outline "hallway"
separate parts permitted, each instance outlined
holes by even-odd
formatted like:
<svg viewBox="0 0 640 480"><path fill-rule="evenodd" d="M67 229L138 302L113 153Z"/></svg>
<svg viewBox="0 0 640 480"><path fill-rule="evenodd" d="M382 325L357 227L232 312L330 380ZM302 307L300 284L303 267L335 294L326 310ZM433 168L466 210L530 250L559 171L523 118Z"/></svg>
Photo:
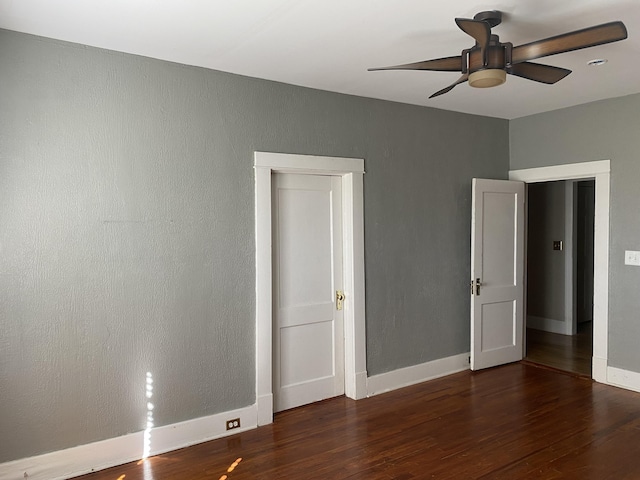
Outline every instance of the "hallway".
<svg viewBox="0 0 640 480"><path fill-rule="evenodd" d="M592 344L593 346L592 334L593 326L591 321L578 324L578 335L572 336L559 334L528 328L526 340L526 361L573 373L591 378Z"/></svg>

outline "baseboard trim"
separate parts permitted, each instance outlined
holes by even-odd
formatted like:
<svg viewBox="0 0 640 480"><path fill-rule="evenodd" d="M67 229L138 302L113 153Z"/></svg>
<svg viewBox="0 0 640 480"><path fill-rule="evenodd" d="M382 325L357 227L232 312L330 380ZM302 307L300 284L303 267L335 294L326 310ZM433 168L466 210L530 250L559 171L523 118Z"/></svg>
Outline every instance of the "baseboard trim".
<svg viewBox="0 0 640 480"><path fill-rule="evenodd" d="M629 390L640 392L640 373L626 370L614 367L607 367L607 383L610 385L620 387Z"/></svg>
<svg viewBox="0 0 640 480"><path fill-rule="evenodd" d="M400 369L369 377L367 381L367 386L368 396L372 396L441 377L469 369L469 353L461 354L432 361L421 364Z"/></svg>
<svg viewBox="0 0 640 480"><path fill-rule="evenodd" d="M527 320L526 327L553 333L561 334L570 336L571 332L567 330L568 326L567 322L560 320L550 318L540 317L528 315ZM569 324L569 330L571 327Z"/></svg>
<svg viewBox="0 0 640 480"><path fill-rule="evenodd" d="M26 478L30 480L62 480L141 459L144 431L135 433L45 454L0 464L0 480L10 480ZM252 429L257 427L257 406L252 406L164 426L153 428L151 432L151 456ZM240 418L241 427L227 432L225 421L234 418Z"/></svg>

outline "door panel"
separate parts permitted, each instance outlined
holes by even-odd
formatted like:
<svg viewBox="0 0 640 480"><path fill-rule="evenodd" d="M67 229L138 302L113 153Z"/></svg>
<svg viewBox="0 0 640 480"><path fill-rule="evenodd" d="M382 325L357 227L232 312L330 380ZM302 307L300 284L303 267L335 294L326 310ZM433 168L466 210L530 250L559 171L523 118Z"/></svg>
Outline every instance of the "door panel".
<svg viewBox="0 0 640 480"><path fill-rule="evenodd" d="M274 402L276 412L344 393L343 312L335 310L335 290L342 290L341 182L339 178L326 176L283 174L274 174L272 191L274 299Z"/></svg>
<svg viewBox="0 0 640 480"><path fill-rule="evenodd" d="M484 284L495 286L502 286L513 285L515 272L514 265L515 260L514 249L514 239L513 220L515 212L515 205L511 193L484 192L482 198L483 204L483 211L490 213L483 216L483 233L489 241L483 242L482 267L482 280Z"/></svg>
<svg viewBox="0 0 640 480"><path fill-rule="evenodd" d="M471 261L472 287L471 316L471 369L475 370L512 362L522 359L523 346L524 226L524 184L519 182L496 180L472 179L472 244Z"/></svg>
<svg viewBox="0 0 640 480"><path fill-rule="evenodd" d="M333 358L324 352L333 351L333 338L334 334L331 322L319 322L298 326L293 326L280 329L281 351L281 385L291 385L304 383L312 379L325 378L333 375L334 365ZM298 368L302 364L306 365L304 369ZM308 361L311 357L315 361Z"/></svg>
<svg viewBox="0 0 640 480"><path fill-rule="evenodd" d="M515 345L515 340L513 336L514 329L512 328L515 311L515 302L507 301L509 302L484 303L481 308L482 310L481 318L483 319L481 337L481 352L487 352L502 348L502 347Z"/></svg>
<svg viewBox="0 0 640 480"><path fill-rule="evenodd" d="M295 189L291 178L289 182L281 181L276 189L278 194L277 204L279 208L279 256L280 278L279 304L282 309L298 306L330 306L333 297L331 289L332 264L330 260L332 253L331 230L331 191L309 190L313 188L331 187L330 177L310 177L300 176L306 185ZM306 263L307 268L297 268Z"/></svg>

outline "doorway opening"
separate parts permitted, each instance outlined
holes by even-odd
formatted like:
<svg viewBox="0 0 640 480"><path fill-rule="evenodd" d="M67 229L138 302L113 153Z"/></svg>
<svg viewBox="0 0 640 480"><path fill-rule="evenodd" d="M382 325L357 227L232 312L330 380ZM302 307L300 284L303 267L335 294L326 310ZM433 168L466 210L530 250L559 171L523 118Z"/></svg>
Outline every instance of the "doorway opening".
<svg viewBox="0 0 640 480"><path fill-rule="evenodd" d="M608 300L609 275L609 228L610 206L610 160L604 160L579 163L558 165L509 171L509 180L522 181L529 185L541 182L546 182L562 180L578 180L595 179L594 230L593 263L593 351L591 359L591 377L596 381L603 383L608 383Z"/></svg>
<svg viewBox="0 0 640 480"><path fill-rule="evenodd" d="M528 188L527 280L526 341L526 361L591 378L592 374L593 338L594 238L595 181L591 179L581 180L564 180L531 184Z"/></svg>

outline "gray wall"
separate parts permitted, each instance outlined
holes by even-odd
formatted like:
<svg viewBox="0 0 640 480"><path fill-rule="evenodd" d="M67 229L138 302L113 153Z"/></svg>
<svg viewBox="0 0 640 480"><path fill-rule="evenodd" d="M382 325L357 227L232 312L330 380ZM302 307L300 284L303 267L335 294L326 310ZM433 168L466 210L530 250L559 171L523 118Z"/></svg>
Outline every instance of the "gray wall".
<svg viewBox="0 0 640 480"><path fill-rule="evenodd" d="M637 293L637 286L640 282L640 267L624 266L624 250L640 250L640 223L639 219L640 191L638 187L640 183L640 94L636 94L555 111L514 120L510 122L511 169L518 169L607 159L611 160L611 196L609 276L609 365L640 373L640 350L637 345L640 334L640 297Z"/></svg>
<svg viewBox="0 0 640 480"><path fill-rule="evenodd" d="M0 438L0 462L143 430L146 415L144 384L147 370L154 374L155 424L164 425L255 403L255 323L253 151L257 150L365 158L365 231L367 303L367 368L370 375L469 351L470 178L475 177L505 178L508 170L508 121L328 93L210 71L9 32L0 32Z"/></svg>
<svg viewBox="0 0 640 480"><path fill-rule="evenodd" d="M565 250L559 251L553 250L553 240L560 240L566 242L565 235L565 181L528 184L528 229L527 252L527 315L561 322L565 322ZM527 326L538 328L546 325L528 322Z"/></svg>

